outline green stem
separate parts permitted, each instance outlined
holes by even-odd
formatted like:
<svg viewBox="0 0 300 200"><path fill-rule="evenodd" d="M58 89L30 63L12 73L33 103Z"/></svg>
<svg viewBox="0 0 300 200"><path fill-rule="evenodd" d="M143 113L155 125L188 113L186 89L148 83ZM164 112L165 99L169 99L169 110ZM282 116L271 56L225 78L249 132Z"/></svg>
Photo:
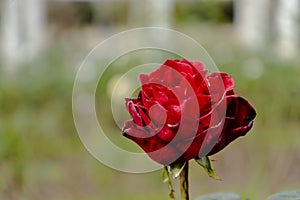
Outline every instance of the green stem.
<svg viewBox="0 0 300 200"><path fill-rule="evenodd" d="M189 194L188 189L189 185L188 180L188 174L189 166L188 161L187 161L183 169L180 174L180 186L181 196L181 200L189 200Z"/></svg>

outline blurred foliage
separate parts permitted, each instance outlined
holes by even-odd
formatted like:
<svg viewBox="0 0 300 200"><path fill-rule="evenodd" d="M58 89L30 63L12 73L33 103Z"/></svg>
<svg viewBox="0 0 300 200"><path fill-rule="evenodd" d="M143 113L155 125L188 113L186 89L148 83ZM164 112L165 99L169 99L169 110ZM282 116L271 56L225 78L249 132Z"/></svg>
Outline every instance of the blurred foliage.
<svg viewBox="0 0 300 200"><path fill-rule="evenodd" d="M127 6L128 6L126 2L93 2L94 3L88 2L67 2L47 1L47 18L49 19L48 23L54 26L58 26L57 29L65 29L84 25L84 26L92 24L96 24L105 26L114 25L118 25L126 23L127 10Z"/></svg>
<svg viewBox="0 0 300 200"><path fill-rule="evenodd" d="M180 1L176 4L175 13L175 18L177 23L191 24L197 22L202 22L223 23L227 23L232 22L233 18L233 2L229 1L194 1L188 3L186 2L180 2Z"/></svg>
<svg viewBox="0 0 300 200"><path fill-rule="evenodd" d="M72 120L70 99L72 84L72 76L61 66L63 65L61 55L57 50L49 53L45 59L52 62L46 62L36 61L33 65L21 67L19 71L10 73L1 67L0 79L1 85L0 92L0 111L1 109L0 122L1 131L0 140L0 170L3 174L0 187L1 191L5 191L11 195L15 189L20 190L25 176L25 172L29 164L45 158L50 159L66 151L71 149L78 144L78 140L74 135L74 128ZM12 199L16 198L11 196Z"/></svg>
<svg viewBox="0 0 300 200"><path fill-rule="evenodd" d="M127 19L130 3L129 1L119 2L70 2L65 2L47 1L48 13L47 13L50 25L56 26L64 29L81 25L97 24L102 26L119 25L123 25L127 23ZM175 5L174 16L174 24L193 24L201 22L216 23L220 24L225 23L231 23L233 20L233 2L229 1L192 1L188 2L182 1L183 2L178 1ZM137 18L136 23L140 20L144 20Z"/></svg>
<svg viewBox="0 0 300 200"><path fill-rule="evenodd" d="M84 2L79 3L73 2L63 2L47 1L47 15L48 23L57 25L62 27L57 27L60 28L66 28L81 24L91 24L95 17L95 13L93 8L90 3Z"/></svg>

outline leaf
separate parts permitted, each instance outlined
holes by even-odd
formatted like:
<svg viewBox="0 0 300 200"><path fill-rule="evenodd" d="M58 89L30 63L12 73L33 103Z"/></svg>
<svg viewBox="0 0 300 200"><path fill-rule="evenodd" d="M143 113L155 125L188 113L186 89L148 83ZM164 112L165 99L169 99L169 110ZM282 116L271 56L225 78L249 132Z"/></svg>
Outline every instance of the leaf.
<svg viewBox="0 0 300 200"><path fill-rule="evenodd" d="M236 194L232 193L215 193L211 194L202 196L196 198L195 200L241 200L240 196Z"/></svg>
<svg viewBox="0 0 300 200"><path fill-rule="evenodd" d="M182 163L179 163L173 164L169 166L169 172L172 176L172 178L175 178L179 177L180 174L184 167L186 163L186 162Z"/></svg>
<svg viewBox="0 0 300 200"><path fill-rule="evenodd" d="M300 200L300 190L294 190L292 191L284 191L274 194L267 198L267 200Z"/></svg>
<svg viewBox="0 0 300 200"><path fill-rule="evenodd" d="M196 159L195 160L199 165L203 167L209 176L217 180L222 180L219 177L212 168L210 160L207 156L204 157Z"/></svg>
<svg viewBox="0 0 300 200"><path fill-rule="evenodd" d="M168 171L167 167L164 167L162 170L162 179L164 183L165 181L168 185L169 191L170 189L169 196L171 199L175 199L174 191L170 177L169 171Z"/></svg>

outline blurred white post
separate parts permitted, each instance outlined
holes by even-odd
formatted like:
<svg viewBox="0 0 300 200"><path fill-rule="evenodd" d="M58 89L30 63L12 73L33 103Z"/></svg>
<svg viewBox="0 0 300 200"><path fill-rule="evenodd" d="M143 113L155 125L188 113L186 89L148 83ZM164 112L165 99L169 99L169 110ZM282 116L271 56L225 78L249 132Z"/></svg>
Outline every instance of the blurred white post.
<svg viewBox="0 0 300 200"><path fill-rule="evenodd" d="M130 0L129 3L129 12L128 21L130 25L135 26L152 26L167 27L171 27L172 25L173 11L174 11L175 1L173 0Z"/></svg>
<svg viewBox="0 0 300 200"><path fill-rule="evenodd" d="M44 34L45 21L46 11L46 2L43 0L23 0L24 4L25 3L24 7L26 11L25 10L26 19L25 24L27 37L26 39L28 43L28 49L30 52L31 56L36 56L41 48L43 38Z"/></svg>
<svg viewBox="0 0 300 200"><path fill-rule="evenodd" d="M255 49L262 47L265 44L268 31L269 17L269 12L270 0L234 0L234 11L235 15L234 18L234 22L238 35L242 41L249 47Z"/></svg>
<svg viewBox="0 0 300 200"><path fill-rule="evenodd" d="M3 61L5 66L9 68L19 63L28 59L32 59L39 51L42 40L43 30L44 27L46 6L44 0L5 0L2 10L2 32L3 32L1 40L2 40Z"/></svg>
<svg viewBox="0 0 300 200"><path fill-rule="evenodd" d="M149 24L149 25L154 26L167 27L171 27L172 24L173 14L175 3L173 0L147 0L147 7L146 5L147 11L147 15L146 19Z"/></svg>
<svg viewBox="0 0 300 200"><path fill-rule="evenodd" d="M1 20L2 28L2 33L3 33L1 38L2 46L2 53L3 51L2 58L2 64L6 65L14 61L15 59L19 44L20 40L19 33L20 26L19 25L19 18L18 13L20 4L12 1L7 0L3 3L2 12L2 22Z"/></svg>
<svg viewBox="0 0 300 200"><path fill-rule="evenodd" d="M300 31L299 33L300 25L300 1L298 0L279 0L277 10L276 21L278 29L278 37L279 55L280 55L284 58L291 58L295 56L297 56L297 49L299 45L299 37Z"/></svg>

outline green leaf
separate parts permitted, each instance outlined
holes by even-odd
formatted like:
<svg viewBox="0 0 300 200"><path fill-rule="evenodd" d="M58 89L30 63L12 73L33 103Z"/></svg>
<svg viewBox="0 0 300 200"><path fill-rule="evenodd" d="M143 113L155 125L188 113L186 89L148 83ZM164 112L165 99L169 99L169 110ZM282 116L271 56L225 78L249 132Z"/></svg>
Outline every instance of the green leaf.
<svg viewBox="0 0 300 200"><path fill-rule="evenodd" d="M209 176L217 180L222 180L219 177L212 168L210 160L207 156L204 157L196 159L195 160L199 165L203 167Z"/></svg>
<svg viewBox="0 0 300 200"><path fill-rule="evenodd" d="M274 194L267 198L267 200L300 200L300 190L295 190L293 191L284 191Z"/></svg>
<svg viewBox="0 0 300 200"><path fill-rule="evenodd" d="M182 163L178 163L170 165L168 169L169 169L169 172L172 176L172 178L176 178L179 177L180 174L184 167L186 163L186 162Z"/></svg>
<svg viewBox="0 0 300 200"><path fill-rule="evenodd" d="M240 196L236 194L232 193L213 193L213 194L201 196L196 198L195 200L241 200Z"/></svg>
<svg viewBox="0 0 300 200"><path fill-rule="evenodd" d="M175 199L174 191L170 177L170 175L167 167L164 167L162 170L162 179L164 183L165 181L168 185L169 191L170 189L169 196L171 199Z"/></svg>

